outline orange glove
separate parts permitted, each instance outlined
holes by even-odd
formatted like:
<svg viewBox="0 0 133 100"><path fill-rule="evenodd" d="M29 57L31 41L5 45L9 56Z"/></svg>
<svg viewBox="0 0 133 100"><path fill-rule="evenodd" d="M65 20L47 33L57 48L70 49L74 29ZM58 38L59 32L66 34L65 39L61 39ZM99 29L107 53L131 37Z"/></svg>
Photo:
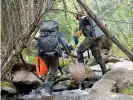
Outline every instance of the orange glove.
<svg viewBox="0 0 133 100"><path fill-rule="evenodd" d="M75 34L78 38L83 34L82 31L77 31Z"/></svg>

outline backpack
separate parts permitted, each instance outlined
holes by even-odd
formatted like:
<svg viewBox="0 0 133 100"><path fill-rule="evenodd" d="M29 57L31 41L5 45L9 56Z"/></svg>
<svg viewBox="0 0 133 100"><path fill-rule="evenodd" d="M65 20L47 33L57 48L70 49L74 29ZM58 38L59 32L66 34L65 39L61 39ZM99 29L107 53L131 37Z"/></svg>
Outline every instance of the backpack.
<svg viewBox="0 0 133 100"><path fill-rule="evenodd" d="M40 56L44 56L44 54L48 53L49 55L51 51L52 52L57 53L60 57L61 55L61 49L58 44L58 34L57 36L59 28L57 22L56 21L48 20L46 21L41 22L40 27L40 33L39 40L40 44L39 49L39 54Z"/></svg>
<svg viewBox="0 0 133 100"><path fill-rule="evenodd" d="M96 39L94 40L99 39L104 35L104 34L98 26L93 20L94 19L88 18L90 17L85 17L81 24L85 25L84 26L82 29L83 32L85 36L90 36L94 38L92 39ZM88 25L89 22L90 25ZM89 34L88 35L88 33L89 33Z"/></svg>
<svg viewBox="0 0 133 100"><path fill-rule="evenodd" d="M95 35L95 38L98 39L104 36L105 36L101 29L99 27L93 20L92 18L92 22Z"/></svg>

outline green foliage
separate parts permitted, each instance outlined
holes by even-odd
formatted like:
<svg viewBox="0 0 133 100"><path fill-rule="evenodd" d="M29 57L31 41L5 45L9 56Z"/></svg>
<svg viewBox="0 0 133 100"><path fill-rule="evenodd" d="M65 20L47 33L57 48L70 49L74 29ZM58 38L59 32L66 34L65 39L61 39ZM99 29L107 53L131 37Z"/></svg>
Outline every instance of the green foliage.
<svg viewBox="0 0 133 100"><path fill-rule="evenodd" d="M65 60L61 59L63 60L59 62L59 63L61 67L66 66L71 64L69 63L72 63L71 59L63 59Z"/></svg>
<svg viewBox="0 0 133 100"><path fill-rule="evenodd" d="M133 95L133 86L128 86L128 87L121 90L121 92L122 94Z"/></svg>
<svg viewBox="0 0 133 100"><path fill-rule="evenodd" d="M132 39L133 37L133 31L132 26L133 28L133 23L131 25L131 22L133 22L133 6L132 3L133 3L132 1L129 7L127 4L128 2L126 0L122 0L122 4L120 5L118 1L114 0L90 0L91 3L88 3L89 6L93 12L95 12L98 16L99 17L103 18L101 19L106 19L111 20L113 21L102 20L105 25L106 23L108 27L111 32L119 39L121 43L127 47L128 49L132 49L130 48L133 47ZM119 21L128 22L126 23L122 23ZM114 22L114 21L118 21L119 22Z"/></svg>
<svg viewBox="0 0 133 100"><path fill-rule="evenodd" d="M110 53L115 56L122 57L124 57L125 59L126 55L116 46L114 44L111 48Z"/></svg>
<svg viewBox="0 0 133 100"><path fill-rule="evenodd" d="M25 61L27 55L28 55L29 63L34 64L35 64L35 56L33 54L31 55L28 54L27 48L25 48L22 52L22 54Z"/></svg>
<svg viewBox="0 0 133 100"><path fill-rule="evenodd" d="M133 46L133 25L129 23L133 23L133 1L131 0L131 4L132 3L129 7L127 4L127 2L126 0L122 0L123 2L122 6L121 4L120 6L117 0L86 0L86 3L90 8L98 17L104 19L108 19L106 20L102 20L102 21L105 25L106 23L108 28L119 40L119 41L129 49L131 49ZM60 31L63 32L65 38L68 40L69 44L72 44L74 47L73 34L74 34L77 27L79 27L78 22L75 17L75 14L63 11L57 10L51 10L51 11L46 13L43 18L45 19L43 20L56 20L59 24ZM55 8L58 9L64 9L73 12L77 12L77 8L79 12L81 9L78 3L74 0L63 0L65 1L60 0L56 0L55 3ZM113 46L111 50L112 53L116 56L125 56L125 54L115 46ZM85 37L81 37L79 40L79 44L81 43L84 38ZM33 57L29 57L31 62L34 62ZM121 21L126 22L128 23L121 23ZM25 55L27 53L24 53L24 57ZM111 20L112 21L107 21L107 20ZM114 22L114 21L118 21L119 22Z"/></svg>
<svg viewBox="0 0 133 100"><path fill-rule="evenodd" d="M35 64L35 57L33 56L29 56L29 61L31 64Z"/></svg>
<svg viewBox="0 0 133 100"><path fill-rule="evenodd" d="M4 87L8 87L15 88L14 85L6 81L1 81L0 84L1 88Z"/></svg>
<svg viewBox="0 0 133 100"><path fill-rule="evenodd" d="M53 20L57 21L59 24L60 31L63 32L64 36L68 41L69 42L71 42L73 38L72 36L73 36L75 30L78 25L77 21L76 21L74 16L72 14L68 13L67 12L67 16L63 15L66 14L64 12L56 11L55 12L51 12L47 13L47 17L46 15L45 19L50 20L52 19Z"/></svg>

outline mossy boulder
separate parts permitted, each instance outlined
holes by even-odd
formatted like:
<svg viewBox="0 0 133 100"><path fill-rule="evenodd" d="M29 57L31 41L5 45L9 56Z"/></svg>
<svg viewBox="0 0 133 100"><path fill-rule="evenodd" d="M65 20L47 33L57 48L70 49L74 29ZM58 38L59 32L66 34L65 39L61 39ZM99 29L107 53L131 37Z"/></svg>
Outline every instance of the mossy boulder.
<svg viewBox="0 0 133 100"><path fill-rule="evenodd" d="M1 88L1 95L7 95L5 94L13 95L17 93L17 91L14 85L13 84L6 81L2 81L0 82Z"/></svg>

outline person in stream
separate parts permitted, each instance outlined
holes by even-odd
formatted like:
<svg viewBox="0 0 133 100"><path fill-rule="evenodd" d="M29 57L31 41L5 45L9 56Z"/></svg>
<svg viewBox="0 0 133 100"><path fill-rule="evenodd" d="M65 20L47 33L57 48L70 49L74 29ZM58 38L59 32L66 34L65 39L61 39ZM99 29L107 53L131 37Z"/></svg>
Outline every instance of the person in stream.
<svg viewBox="0 0 133 100"><path fill-rule="evenodd" d="M100 66L102 71L103 76L107 71L104 60L102 58L100 48L100 43L99 43L101 35L104 35L99 32L99 29L97 33L96 31L95 28L96 30L95 26L97 26L89 16L83 16L81 12L80 11L77 15L77 18L75 19L79 20L79 31L77 32L76 33L74 37L74 41L76 46L78 43L78 38L83 34L85 37L84 41L82 42L78 48L77 53L78 64L79 63L84 63L83 53L87 50L90 49L92 53L92 54L97 62Z"/></svg>
<svg viewBox="0 0 133 100"><path fill-rule="evenodd" d="M48 71L46 79L44 83L43 88L45 88L45 92L51 95L52 95L53 85L55 80L55 76L57 71L59 68L59 57L63 56L62 55L62 49L61 51L62 46L60 45L66 45L66 46L71 53L71 50L69 46L65 41L64 36L63 38L63 33L59 32L59 30L58 23L56 21L50 20L46 20L48 21L42 21L40 25L40 34L37 45L36 46L38 49L38 56L40 56L46 64L48 68Z"/></svg>

